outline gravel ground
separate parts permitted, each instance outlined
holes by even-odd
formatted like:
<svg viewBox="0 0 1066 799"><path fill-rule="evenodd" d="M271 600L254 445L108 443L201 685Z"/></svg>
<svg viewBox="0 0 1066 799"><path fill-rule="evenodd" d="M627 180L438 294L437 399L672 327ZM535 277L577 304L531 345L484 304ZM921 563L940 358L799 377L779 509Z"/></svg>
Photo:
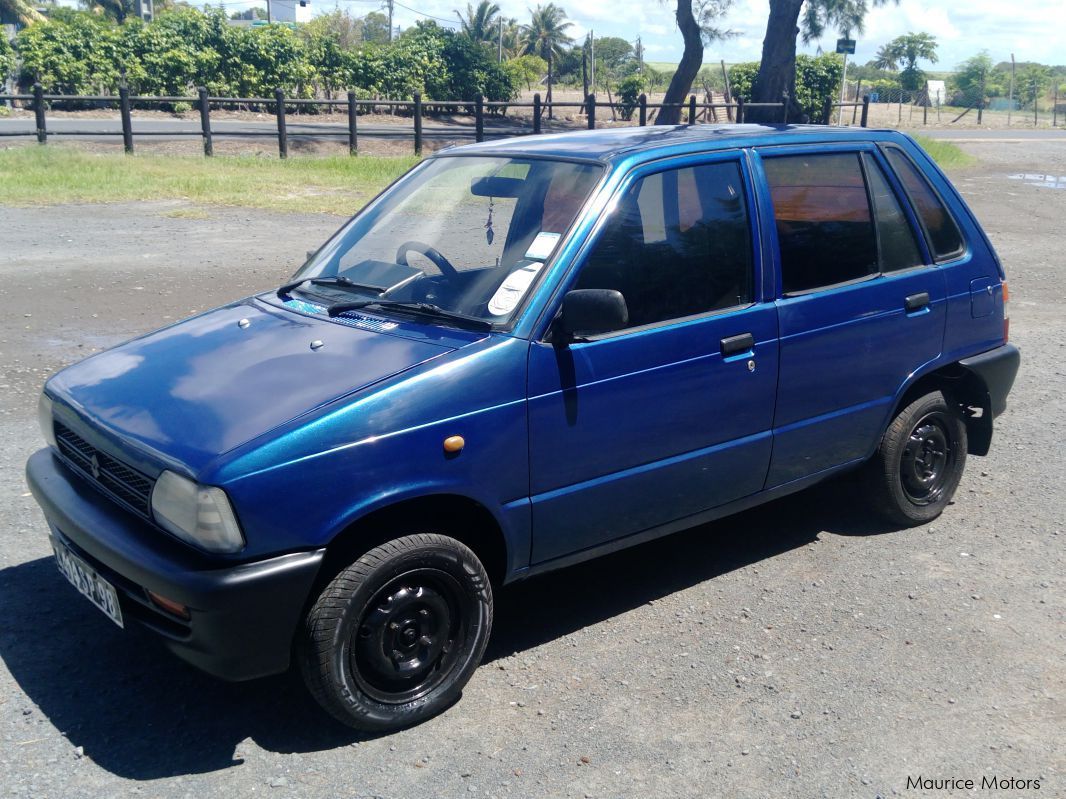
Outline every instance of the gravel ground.
<svg viewBox="0 0 1066 799"><path fill-rule="evenodd" d="M119 631L64 583L50 559L43 519L23 483L23 462L40 443L33 409L47 374L91 352L184 315L278 283L339 223L335 218L211 209L208 220L167 217L184 206L172 203L0 210L0 679L0 794L16 796L302 797L621 796L837 797L1066 795L1063 591L1066 448L1064 444L1066 300L1059 269L1066 244L1066 193L1007 177L1025 171L1066 174L1066 147L1052 143L966 145L983 162L954 176L1009 266L1013 339L1025 352L1022 370L988 458L972 458L953 507L936 523L903 532L882 528L839 483L501 592L490 652L457 706L423 726L391 736L364 740L326 720L290 675L236 686L219 683L176 661L147 636ZM908 790L908 777L975 779L974 791ZM981 778L1040 780L1039 789L981 790Z"/></svg>

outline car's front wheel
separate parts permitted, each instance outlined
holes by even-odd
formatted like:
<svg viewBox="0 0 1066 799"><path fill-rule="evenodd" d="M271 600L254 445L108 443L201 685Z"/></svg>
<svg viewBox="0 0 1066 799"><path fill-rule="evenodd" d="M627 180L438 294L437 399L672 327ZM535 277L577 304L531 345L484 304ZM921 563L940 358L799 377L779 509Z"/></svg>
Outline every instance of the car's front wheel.
<svg viewBox="0 0 1066 799"><path fill-rule="evenodd" d="M900 411L889 426L875 455L867 467L868 483L875 506L890 521L904 527L916 526L931 521L941 514L951 500L960 482L967 455L967 429L959 409L939 390L920 396Z"/></svg>
<svg viewBox="0 0 1066 799"><path fill-rule="evenodd" d="M389 731L419 723L453 704L479 664L490 634L493 610L491 586L483 565L469 548L453 538L436 534L413 534L389 541L371 550L340 572L324 589L306 617L301 644L301 669L310 692L330 714L349 726L366 731Z"/></svg>

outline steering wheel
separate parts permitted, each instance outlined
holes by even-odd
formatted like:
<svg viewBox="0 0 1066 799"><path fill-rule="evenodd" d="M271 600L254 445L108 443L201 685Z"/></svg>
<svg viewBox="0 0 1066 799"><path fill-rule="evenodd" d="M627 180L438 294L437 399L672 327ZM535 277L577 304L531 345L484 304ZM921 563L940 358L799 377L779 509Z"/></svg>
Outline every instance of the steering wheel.
<svg viewBox="0 0 1066 799"><path fill-rule="evenodd" d="M407 256L408 252L412 251L422 254L438 267L442 273L450 278L458 275L458 270L436 249L424 243L414 240L409 240L399 246L395 259L397 264L408 266Z"/></svg>

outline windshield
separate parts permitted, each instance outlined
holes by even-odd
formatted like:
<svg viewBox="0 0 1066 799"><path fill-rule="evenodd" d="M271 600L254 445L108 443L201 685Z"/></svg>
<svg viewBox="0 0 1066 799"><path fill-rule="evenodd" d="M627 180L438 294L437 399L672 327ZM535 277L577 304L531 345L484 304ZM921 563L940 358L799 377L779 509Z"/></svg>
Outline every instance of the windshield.
<svg viewBox="0 0 1066 799"><path fill-rule="evenodd" d="M508 322L600 177L601 167L591 164L507 157L441 157L429 161L340 231L294 278L306 281L300 290L353 301L382 299L390 302L372 308L394 313L408 303L497 324Z"/></svg>

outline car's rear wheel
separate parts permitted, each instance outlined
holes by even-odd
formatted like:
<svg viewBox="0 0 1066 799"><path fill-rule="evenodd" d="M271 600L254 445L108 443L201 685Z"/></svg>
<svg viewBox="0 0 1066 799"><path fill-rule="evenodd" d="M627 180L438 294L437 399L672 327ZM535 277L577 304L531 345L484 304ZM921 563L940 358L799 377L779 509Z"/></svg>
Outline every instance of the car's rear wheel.
<svg viewBox="0 0 1066 799"><path fill-rule="evenodd" d="M367 731L390 731L415 724L445 709L458 698L480 661L491 630L493 603L490 582L482 564L470 549L451 537L434 534L416 534L397 538L371 550L340 572L323 590L305 619L300 656L301 669L310 692L329 713L348 726Z"/></svg>
<svg viewBox="0 0 1066 799"><path fill-rule="evenodd" d="M916 399L900 411L889 426L874 457L867 467L868 482L875 506L889 520L901 526L916 526L935 519L951 501L961 479L967 455L967 430L960 411L942 392L934 391Z"/></svg>

